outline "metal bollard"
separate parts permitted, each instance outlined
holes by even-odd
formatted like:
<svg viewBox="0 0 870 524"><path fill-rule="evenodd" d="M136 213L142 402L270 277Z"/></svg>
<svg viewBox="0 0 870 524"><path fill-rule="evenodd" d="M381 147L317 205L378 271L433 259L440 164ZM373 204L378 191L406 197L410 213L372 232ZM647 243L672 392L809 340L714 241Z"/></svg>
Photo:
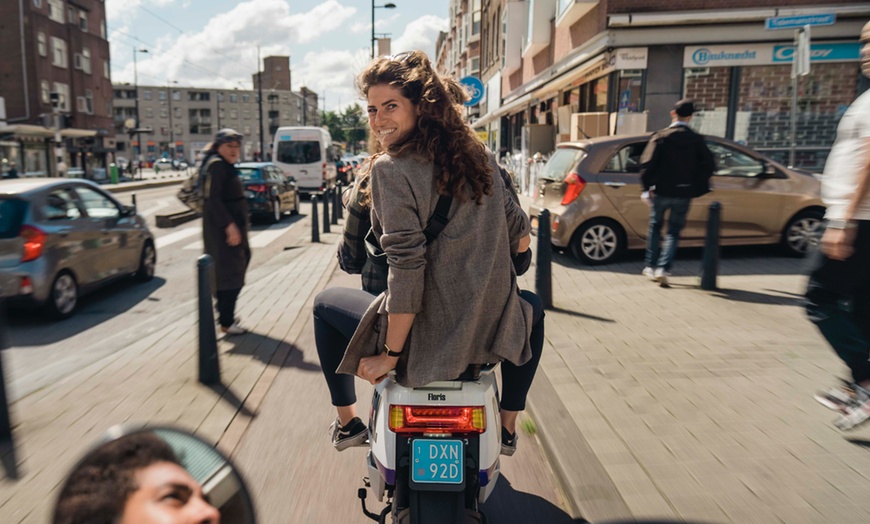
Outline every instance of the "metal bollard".
<svg viewBox="0 0 870 524"><path fill-rule="evenodd" d="M330 226L329 219L330 221L329 206L329 191L328 189L323 192L323 233L330 233Z"/></svg>
<svg viewBox="0 0 870 524"><path fill-rule="evenodd" d="M713 290L717 289L717 275L720 249L719 247L721 204L717 201L710 204L701 272L701 280L700 287L704 290Z"/></svg>
<svg viewBox="0 0 870 524"><path fill-rule="evenodd" d="M333 200L332 204L331 225L337 225L339 218L339 211L341 207L339 186L335 186L332 191Z"/></svg>
<svg viewBox="0 0 870 524"><path fill-rule="evenodd" d="M313 243L320 242L319 231L319 222L317 204L317 195L313 193L311 194L312 212L311 217L312 215L311 227L312 229L311 240Z"/></svg>
<svg viewBox="0 0 870 524"><path fill-rule="evenodd" d="M545 309L552 309L553 305L552 298L552 253L550 219L550 213L547 209L543 209L538 218L538 224L537 239L538 237L535 283L536 293L541 300Z"/></svg>
<svg viewBox="0 0 870 524"><path fill-rule="evenodd" d="M5 373L3 367L3 360L4 352L0 351L0 441L12 442L12 427L5 381ZM4 349L8 348L8 333L5 298L0 294L0 350Z"/></svg>
<svg viewBox="0 0 870 524"><path fill-rule="evenodd" d="M212 288L212 277L214 270L214 260L209 254L199 256L197 264L198 278L199 332L199 382L208 385L220 383L220 368L217 347Z"/></svg>

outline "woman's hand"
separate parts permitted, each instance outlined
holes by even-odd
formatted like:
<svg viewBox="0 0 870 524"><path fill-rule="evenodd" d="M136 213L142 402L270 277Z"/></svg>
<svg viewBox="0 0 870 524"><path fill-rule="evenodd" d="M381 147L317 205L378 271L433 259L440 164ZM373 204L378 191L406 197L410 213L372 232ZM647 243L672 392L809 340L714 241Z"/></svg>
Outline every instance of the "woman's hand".
<svg viewBox="0 0 870 524"><path fill-rule="evenodd" d="M854 251L854 243L857 229L852 227L843 229L826 229L821 240L821 251L829 258L834 260L843 261L851 257Z"/></svg>
<svg viewBox="0 0 870 524"><path fill-rule="evenodd" d="M531 238L529 234L526 235L519 240L518 253L522 253L528 250L530 246L531 242Z"/></svg>
<svg viewBox="0 0 870 524"><path fill-rule="evenodd" d="M396 368L399 357L391 357L385 353L375 356L362 358L358 367L357 374L360 377L374 385L386 378L388 372Z"/></svg>
<svg viewBox="0 0 870 524"><path fill-rule="evenodd" d="M240 231L238 227L235 223L230 223L225 229L226 237L226 241L229 246L233 247L237 246L241 244L241 235Z"/></svg>

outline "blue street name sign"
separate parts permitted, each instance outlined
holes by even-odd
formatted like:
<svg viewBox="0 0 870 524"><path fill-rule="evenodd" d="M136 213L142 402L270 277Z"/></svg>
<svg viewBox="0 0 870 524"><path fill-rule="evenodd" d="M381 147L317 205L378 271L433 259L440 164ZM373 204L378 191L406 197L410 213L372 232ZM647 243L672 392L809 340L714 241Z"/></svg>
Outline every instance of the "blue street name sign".
<svg viewBox="0 0 870 524"><path fill-rule="evenodd" d="M459 82L464 85L468 92L470 99L463 104L466 106L473 106L479 104L483 99L485 92L484 85L481 80L473 76L465 76Z"/></svg>
<svg viewBox="0 0 870 524"><path fill-rule="evenodd" d="M813 26L821 26L834 25L836 21L836 14L832 13L825 14L801 15L778 17L770 17L765 20L765 30L794 29L808 25Z"/></svg>

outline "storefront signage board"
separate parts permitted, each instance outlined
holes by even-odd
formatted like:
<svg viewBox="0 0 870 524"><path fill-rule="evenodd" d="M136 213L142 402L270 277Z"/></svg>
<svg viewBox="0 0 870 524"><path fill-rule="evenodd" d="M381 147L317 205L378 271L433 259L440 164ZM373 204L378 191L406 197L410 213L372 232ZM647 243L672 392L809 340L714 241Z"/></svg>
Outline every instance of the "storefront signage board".
<svg viewBox="0 0 870 524"><path fill-rule="evenodd" d="M684 51L684 67L688 68L703 67L719 67L753 65L765 65L791 63L794 52L794 45L770 44L748 44L744 45L727 45L687 46ZM859 61L861 44L856 43L812 43L811 48L811 61L816 62Z"/></svg>

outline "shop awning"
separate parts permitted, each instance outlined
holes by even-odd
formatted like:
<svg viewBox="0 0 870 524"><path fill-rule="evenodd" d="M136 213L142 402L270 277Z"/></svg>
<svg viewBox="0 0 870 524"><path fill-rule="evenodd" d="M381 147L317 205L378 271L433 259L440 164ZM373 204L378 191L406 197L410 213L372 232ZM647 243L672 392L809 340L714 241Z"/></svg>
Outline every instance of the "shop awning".
<svg viewBox="0 0 870 524"><path fill-rule="evenodd" d="M9 136L20 139L36 139L53 138L55 134L55 130L41 126L28 124L19 124L10 126L0 127L0 136ZM91 130L71 128L67 128L60 131L62 137L69 138L81 138L97 136L97 130Z"/></svg>

